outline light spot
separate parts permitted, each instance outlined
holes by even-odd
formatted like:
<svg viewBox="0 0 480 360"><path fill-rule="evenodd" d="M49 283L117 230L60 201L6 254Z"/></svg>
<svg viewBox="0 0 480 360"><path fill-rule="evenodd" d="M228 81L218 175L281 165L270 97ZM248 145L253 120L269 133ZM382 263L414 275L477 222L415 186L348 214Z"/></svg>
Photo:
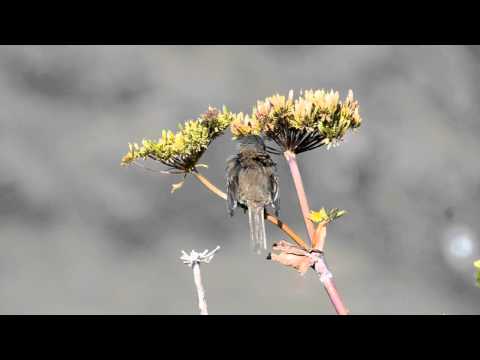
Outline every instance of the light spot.
<svg viewBox="0 0 480 360"><path fill-rule="evenodd" d="M475 257L478 256L477 249L478 246L475 234L469 227L456 225L446 229L444 234L443 245L443 254L446 261L455 271L466 274L464 275L471 274L471 264Z"/></svg>

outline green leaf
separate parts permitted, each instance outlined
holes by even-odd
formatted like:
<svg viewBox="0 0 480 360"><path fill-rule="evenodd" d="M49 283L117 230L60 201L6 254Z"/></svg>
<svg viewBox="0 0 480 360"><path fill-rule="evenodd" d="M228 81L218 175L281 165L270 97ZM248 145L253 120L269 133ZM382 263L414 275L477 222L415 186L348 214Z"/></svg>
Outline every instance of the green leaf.
<svg viewBox="0 0 480 360"><path fill-rule="evenodd" d="M335 209L331 210L329 216L331 221L332 220L336 219L346 214L348 212L345 210L344 210Z"/></svg>
<svg viewBox="0 0 480 360"><path fill-rule="evenodd" d="M171 194L172 194L176 191L182 187L185 181L184 179L183 181L182 181L178 183L172 184Z"/></svg>

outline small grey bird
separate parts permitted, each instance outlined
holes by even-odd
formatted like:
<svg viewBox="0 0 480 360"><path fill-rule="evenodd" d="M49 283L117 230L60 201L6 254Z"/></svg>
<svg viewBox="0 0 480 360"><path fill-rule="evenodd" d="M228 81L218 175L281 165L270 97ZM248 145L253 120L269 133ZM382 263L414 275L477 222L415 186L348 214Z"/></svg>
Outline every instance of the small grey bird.
<svg viewBox="0 0 480 360"><path fill-rule="evenodd" d="M226 174L227 196L227 208L231 217L238 204L243 207L246 212L248 208L251 243L252 250L258 254L267 249L264 219L265 206L271 205L274 207L276 215L278 216L279 206L279 182L276 173L276 165L266 150L265 143L261 137L252 135L243 137L238 140L238 153L227 159Z"/></svg>

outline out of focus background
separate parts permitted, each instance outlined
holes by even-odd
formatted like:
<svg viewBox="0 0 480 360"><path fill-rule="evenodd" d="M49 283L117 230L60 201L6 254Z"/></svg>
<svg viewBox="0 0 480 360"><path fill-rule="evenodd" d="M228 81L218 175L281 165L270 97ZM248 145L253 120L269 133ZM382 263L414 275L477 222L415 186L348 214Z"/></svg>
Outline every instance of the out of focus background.
<svg viewBox="0 0 480 360"><path fill-rule="evenodd" d="M247 218L240 213L229 219L224 202L212 195L191 177L177 193L170 194L171 184L182 179L119 164L129 142L158 138L163 128L175 129L177 123L199 116L210 105L220 107L225 104L233 111L250 112L256 101L278 92L322 88L339 90L343 99L351 87L359 103L363 124L357 133L350 133L342 145L328 151L323 148L298 156L312 209L339 207L349 213L329 226L325 251L339 290L352 314L480 314L480 289L475 286L473 260L480 258L480 47L442 46L0 46L0 314L198 314L192 271L180 262L181 250L222 248L211 263L201 268L211 314L334 314L320 282L311 271L304 276L250 252ZM281 218L302 235L306 234L290 176L283 159L279 158ZM210 166L202 171L222 189L225 159L236 151L229 134L215 141L201 160ZM278 229L267 226L268 242L286 238Z"/></svg>

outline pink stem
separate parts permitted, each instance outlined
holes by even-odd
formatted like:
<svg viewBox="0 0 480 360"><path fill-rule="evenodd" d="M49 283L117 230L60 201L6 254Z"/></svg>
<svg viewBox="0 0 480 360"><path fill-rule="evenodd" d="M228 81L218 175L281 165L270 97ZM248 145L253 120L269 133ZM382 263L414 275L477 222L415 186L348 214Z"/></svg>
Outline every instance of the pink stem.
<svg viewBox="0 0 480 360"><path fill-rule="evenodd" d="M292 176L295 186L301 209L305 223L310 238L312 241L314 234L315 230L313 224L309 218L310 213L310 209L307 197L304 188L301 176L296 159L295 154L289 151L285 151L284 155L289 165Z"/></svg>
<svg viewBox="0 0 480 360"><path fill-rule="evenodd" d="M331 301L338 315L348 315L348 310L345 306L337 290L333 281L333 275L329 270L322 256L315 262L315 271L319 276L321 281L324 286Z"/></svg>
<svg viewBox="0 0 480 360"><path fill-rule="evenodd" d="M309 237L313 246L315 229L313 224L309 217L310 213L310 209L300 173L294 152L286 151L284 155L289 166L297 193L301 209L304 219ZM323 255L318 257L318 259L315 263L314 269L319 276L322 283L338 315L347 315L348 311L343 302L334 284L332 274L329 270L324 260Z"/></svg>

